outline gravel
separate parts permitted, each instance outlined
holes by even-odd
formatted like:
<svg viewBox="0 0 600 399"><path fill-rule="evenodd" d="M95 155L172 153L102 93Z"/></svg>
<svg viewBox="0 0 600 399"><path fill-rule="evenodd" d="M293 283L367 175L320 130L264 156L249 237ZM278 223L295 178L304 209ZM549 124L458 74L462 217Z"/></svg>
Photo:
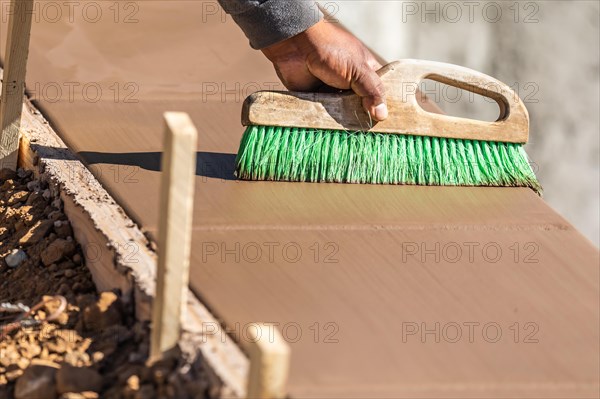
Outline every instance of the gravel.
<svg viewBox="0 0 600 399"><path fill-rule="evenodd" d="M47 301L34 314L34 319L42 320L55 312L60 302L53 299L55 295L63 295L67 302L65 311L54 320L34 327L20 327L0 338L0 398L63 398L121 398L125 399L166 398L205 398L208 391L207 377L200 374L183 359L173 359L147 366L149 346L149 326L135 320L132 309L124 306L119 292L97 292L80 246L73 237L72 227L62 209L62 201L55 197L45 181L33 177L32 173L21 169L17 173L0 169L0 302L33 307L41 301ZM0 313L0 324L10 322L11 313Z"/></svg>

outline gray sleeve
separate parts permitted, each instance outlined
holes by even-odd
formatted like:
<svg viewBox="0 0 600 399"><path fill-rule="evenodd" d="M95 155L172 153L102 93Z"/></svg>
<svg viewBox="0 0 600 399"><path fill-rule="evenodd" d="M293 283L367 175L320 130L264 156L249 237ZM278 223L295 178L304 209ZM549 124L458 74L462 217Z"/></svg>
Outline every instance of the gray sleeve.
<svg viewBox="0 0 600 399"><path fill-rule="evenodd" d="M314 1L310 0L218 0L226 13L230 14L243 31L250 41L250 45L256 49L261 49L296 35L306 30L315 24L322 18L322 14Z"/></svg>

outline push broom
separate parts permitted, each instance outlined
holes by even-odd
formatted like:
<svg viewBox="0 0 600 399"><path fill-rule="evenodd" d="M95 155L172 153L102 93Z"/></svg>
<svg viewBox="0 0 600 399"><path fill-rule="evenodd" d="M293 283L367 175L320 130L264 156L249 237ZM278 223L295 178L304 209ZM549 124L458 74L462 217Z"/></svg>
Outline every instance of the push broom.
<svg viewBox="0 0 600 399"><path fill-rule="evenodd" d="M529 121L528 113L522 101L507 85L482 73L455 65L421 60L403 60L388 64L378 71L385 86L389 116L385 121L373 123L362 107L360 98L351 92L333 93L312 93L264 91L254 93L245 100L242 113L242 122L247 128L242 138L236 162L236 174L240 179L309 182L481 186L518 186L529 187L540 194L541 189L523 148L528 139ZM430 79L493 99L498 103L501 112L497 121L489 122L431 113L423 110L417 103L417 86L424 79Z"/></svg>

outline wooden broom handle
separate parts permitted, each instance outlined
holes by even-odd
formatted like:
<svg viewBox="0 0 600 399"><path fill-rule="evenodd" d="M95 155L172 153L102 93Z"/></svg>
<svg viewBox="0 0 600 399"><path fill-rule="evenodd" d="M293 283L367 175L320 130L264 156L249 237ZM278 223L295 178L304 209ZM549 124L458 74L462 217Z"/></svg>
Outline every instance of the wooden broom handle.
<svg viewBox="0 0 600 399"><path fill-rule="evenodd" d="M245 100L242 113L242 124L247 125L264 125L339 130L364 131L398 134L405 134L474 140L497 141L519 143L524 143L528 141L529 123L528 113L520 98L505 84L485 74L463 67L437 62L407 59L390 63L378 71L385 86L389 115L385 121L374 123L362 107L361 99L351 92L337 93L263 92L254 93ZM500 108L500 115L497 121L489 122L432 113L423 110L417 101L416 96L418 85L423 79L430 79L493 99L497 102Z"/></svg>

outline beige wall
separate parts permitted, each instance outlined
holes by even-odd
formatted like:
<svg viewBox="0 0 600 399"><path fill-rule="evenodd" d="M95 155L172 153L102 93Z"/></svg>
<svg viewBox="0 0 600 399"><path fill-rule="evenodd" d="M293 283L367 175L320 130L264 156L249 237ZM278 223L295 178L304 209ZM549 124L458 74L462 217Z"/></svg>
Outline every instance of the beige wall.
<svg viewBox="0 0 600 399"><path fill-rule="evenodd" d="M526 102L531 118L531 138L526 150L537 167L537 174L545 189L545 199L598 246L599 235L599 108L599 2L595 1L432 1L343 1L321 1L337 18L386 59L419 58L460 64L494 76L515 88ZM449 108L456 113L463 105ZM483 112L475 103L474 112Z"/></svg>

